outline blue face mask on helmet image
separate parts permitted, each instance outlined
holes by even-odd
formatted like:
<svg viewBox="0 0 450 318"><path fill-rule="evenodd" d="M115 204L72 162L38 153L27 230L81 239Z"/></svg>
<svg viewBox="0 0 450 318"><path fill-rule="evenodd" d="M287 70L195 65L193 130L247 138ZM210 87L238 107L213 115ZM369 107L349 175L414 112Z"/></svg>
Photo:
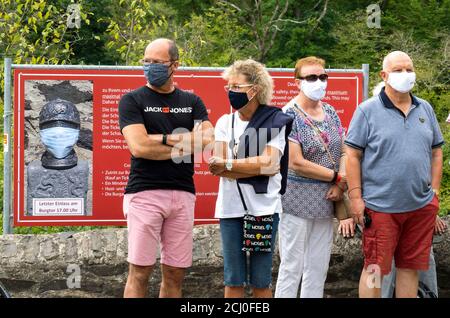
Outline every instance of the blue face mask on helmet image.
<svg viewBox="0 0 450 318"><path fill-rule="evenodd" d="M56 158L61 159L66 157L71 151L78 140L79 136L79 130L77 129L66 127L52 127L50 128L42 129L40 132L40 136L43 143L48 151Z"/></svg>
<svg viewBox="0 0 450 318"><path fill-rule="evenodd" d="M172 74L168 74L169 68L169 66L159 63L153 63L145 65L144 66L144 73L147 79L147 80L152 86L159 87L163 86L167 81Z"/></svg>

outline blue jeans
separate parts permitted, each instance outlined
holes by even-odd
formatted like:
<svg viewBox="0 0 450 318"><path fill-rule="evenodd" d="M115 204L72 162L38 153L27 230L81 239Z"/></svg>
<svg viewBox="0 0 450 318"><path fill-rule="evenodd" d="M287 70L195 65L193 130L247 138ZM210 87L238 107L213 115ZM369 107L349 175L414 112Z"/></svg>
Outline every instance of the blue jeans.
<svg viewBox="0 0 450 318"><path fill-rule="evenodd" d="M220 219L220 225L224 263L224 285L230 287L241 287L249 285L255 288L270 288L272 281L272 260L273 252L276 242L276 237L279 220L278 212L273 215L274 220L271 244L272 244L272 252L257 252L249 253L248 257L246 252L242 251L243 243L243 218L226 218Z"/></svg>

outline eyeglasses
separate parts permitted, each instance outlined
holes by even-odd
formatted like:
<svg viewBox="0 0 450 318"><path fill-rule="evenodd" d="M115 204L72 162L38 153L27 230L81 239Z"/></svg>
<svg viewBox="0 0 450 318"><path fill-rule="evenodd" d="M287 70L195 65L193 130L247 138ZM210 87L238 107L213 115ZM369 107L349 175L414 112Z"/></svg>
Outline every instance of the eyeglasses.
<svg viewBox="0 0 450 318"><path fill-rule="evenodd" d="M165 61L159 60L145 59L141 59L139 62L144 65L157 64L163 64L171 62L170 64L172 64L177 61L175 60L171 60Z"/></svg>
<svg viewBox="0 0 450 318"><path fill-rule="evenodd" d="M247 87L254 86L254 84L241 84L239 85L225 85L224 88L226 92L233 91L240 91L241 89L242 88Z"/></svg>
<svg viewBox="0 0 450 318"><path fill-rule="evenodd" d="M324 73L319 75L313 74L302 77L298 77L299 79L308 81L309 82L314 82L318 80L316 79L319 79L324 82L327 81L328 77L328 74Z"/></svg>

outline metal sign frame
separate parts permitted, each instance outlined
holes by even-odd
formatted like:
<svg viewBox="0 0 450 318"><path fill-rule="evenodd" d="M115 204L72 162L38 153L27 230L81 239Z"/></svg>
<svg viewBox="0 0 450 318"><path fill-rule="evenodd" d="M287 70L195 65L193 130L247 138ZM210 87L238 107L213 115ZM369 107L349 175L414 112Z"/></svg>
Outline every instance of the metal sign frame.
<svg viewBox="0 0 450 318"><path fill-rule="evenodd" d="M25 64L12 64L12 58L4 58L4 80L5 84L4 89L4 111L3 115L4 121L4 163L3 172L4 178L3 191L3 234L12 234L12 220L13 216L12 209L12 191L13 187L12 180L12 156L11 147L13 140L11 133L12 129L11 119L12 115L12 106L11 93L13 88L12 81L12 69L59 69L66 70L70 69L77 70L142 70L141 66L131 66L77 65L55 65L35 64L31 65ZM344 73L363 73L363 100L367 99L369 95L369 64L363 64L361 69L326 69L327 72ZM226 69L224 67L180 67L179 70L188 71L213 71L215 72ZM268 68L268 72L284 72L292 74L295 70L291 68Z"/></svg>

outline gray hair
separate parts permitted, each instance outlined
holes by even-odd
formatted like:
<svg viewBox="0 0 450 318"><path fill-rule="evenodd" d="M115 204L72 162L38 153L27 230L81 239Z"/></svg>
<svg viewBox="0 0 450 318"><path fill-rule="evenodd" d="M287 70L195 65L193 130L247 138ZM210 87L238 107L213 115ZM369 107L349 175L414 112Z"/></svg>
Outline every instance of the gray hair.
<svg viewBox="0 0 450 318"><path fill-rule="evenodd" d="M171 60L174 61L178 60L179 58L179 51L177 46L175 42L175 41L168 39L169 45L169 55Z"/></svg>
<svg viewBox="0 0 450 318"><path fill-rule="evenodd" d="M175 41L172 40L167 38L157 38L148 44L145 50L146 53L147 51L147 49L151 46L157 44L167 43L169 47L168 46L168 51L169 57L171 61L175 61L179 59L179 51Z"/></svg>

